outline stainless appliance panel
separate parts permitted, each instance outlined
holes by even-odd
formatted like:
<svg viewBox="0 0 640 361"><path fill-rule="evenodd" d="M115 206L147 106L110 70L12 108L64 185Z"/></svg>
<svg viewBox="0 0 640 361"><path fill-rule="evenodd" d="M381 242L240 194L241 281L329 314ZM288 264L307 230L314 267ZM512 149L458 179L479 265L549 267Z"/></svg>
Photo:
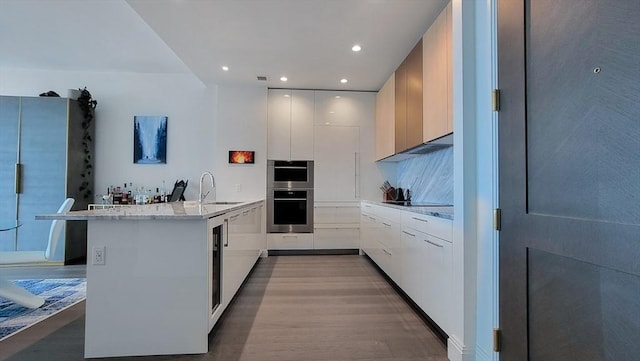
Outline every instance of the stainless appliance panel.
<svg viewBox="0 0 640 361"><path fill-rule="evenodd" d="M267 198L267 231L270 233L313 233L313 211L314 193L313 189L279 188L269 188Z"/></svg>
<svg viewBox="0 0 640 361"><path fill-rule="evenodd" d="M282 160L268 160L267 171L268 187L273 188L308 188L312 189L314 186L314 162L307 160L288 161Z"/></svg>

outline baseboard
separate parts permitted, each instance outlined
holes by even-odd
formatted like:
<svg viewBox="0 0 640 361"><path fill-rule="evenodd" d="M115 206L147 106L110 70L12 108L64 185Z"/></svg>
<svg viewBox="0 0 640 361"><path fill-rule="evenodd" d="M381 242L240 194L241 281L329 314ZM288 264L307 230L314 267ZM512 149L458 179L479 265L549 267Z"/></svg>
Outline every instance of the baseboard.
<svg viewBox="0 0 640 361"><path fill-rule="evenodd" d="M474 349L467 347L454 336L450 336L448 340L447 347L447 356L450 361L475 361L475 356Z"/></svg>
<svg viewBox="0 0 640 361"><path fill-rule="evenodd" d="M268 256L277 256L300 255L357 255L359 250L357 249L321 249L317 250L313 249L294 249L290 250L268 250Z"/></svg>

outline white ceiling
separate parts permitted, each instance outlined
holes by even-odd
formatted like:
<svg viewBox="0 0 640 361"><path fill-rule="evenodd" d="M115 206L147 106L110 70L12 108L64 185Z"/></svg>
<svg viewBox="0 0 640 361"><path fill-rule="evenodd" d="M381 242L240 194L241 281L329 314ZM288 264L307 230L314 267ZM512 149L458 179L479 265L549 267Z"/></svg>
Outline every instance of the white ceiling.
<svg viewBox="0 0 640 361"><path fill-rule="evenodd" d="M165 73L193 73L205 84L257 85L317 89L378 90L426 30L448 0L109 0L0 0L0 66L14 68ZM350 48L356 43L362 45L362 51L355 53ZM267 83L256 80L257 75L269 77ZM230 67L228 73L221 70L222 64ZM278 79L284 75L290 80L283 83ZM340 84L340 78L348 78L348 84Z"/></svg>

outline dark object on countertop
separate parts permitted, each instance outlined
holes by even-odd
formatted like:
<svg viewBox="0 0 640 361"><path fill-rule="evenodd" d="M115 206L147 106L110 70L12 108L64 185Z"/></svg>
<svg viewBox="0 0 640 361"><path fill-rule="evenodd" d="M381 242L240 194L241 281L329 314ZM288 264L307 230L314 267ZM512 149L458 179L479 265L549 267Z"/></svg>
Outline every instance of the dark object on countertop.
<svg viewBox="0 0 640 361"><path fill-rule="evenodd" d="M404 192L402 188L398 187L396 190L396 197L395 201L402 202L406 201L405 200L404 196Z"/></svg>
<svg viewBox="0 0 640 361"><path fill-rule="evenodd" d="M188 184L188 181L181 180L175 182L174 187L172 191L168 202L185 201L184 192Z"/></svg>
<svg viewBox="0 0 640 361"><path fill-rule="evenodd" d="M405 200L407 205L411 205L411 192L408 188L406 191Z"/></svg>
<svg viewBox="0 0 640 361"><path fill-rule="evenodd" d="M59 97L61 96L54 91L49 91L47 92L45 92L38 95L41 97Z"/></svg>

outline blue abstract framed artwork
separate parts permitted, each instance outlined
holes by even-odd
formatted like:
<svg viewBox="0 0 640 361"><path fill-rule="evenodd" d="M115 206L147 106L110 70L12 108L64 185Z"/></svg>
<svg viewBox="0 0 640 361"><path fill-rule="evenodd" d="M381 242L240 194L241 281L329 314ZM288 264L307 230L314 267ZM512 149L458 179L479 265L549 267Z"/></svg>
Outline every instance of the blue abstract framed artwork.
<svg viewBox="0 0 640 361"><path fill-rule="evenodd" d="M167 127L168 117L164 116L134 116L134 142L133 161L137 164L166 164L167 144Z"/></svg>

